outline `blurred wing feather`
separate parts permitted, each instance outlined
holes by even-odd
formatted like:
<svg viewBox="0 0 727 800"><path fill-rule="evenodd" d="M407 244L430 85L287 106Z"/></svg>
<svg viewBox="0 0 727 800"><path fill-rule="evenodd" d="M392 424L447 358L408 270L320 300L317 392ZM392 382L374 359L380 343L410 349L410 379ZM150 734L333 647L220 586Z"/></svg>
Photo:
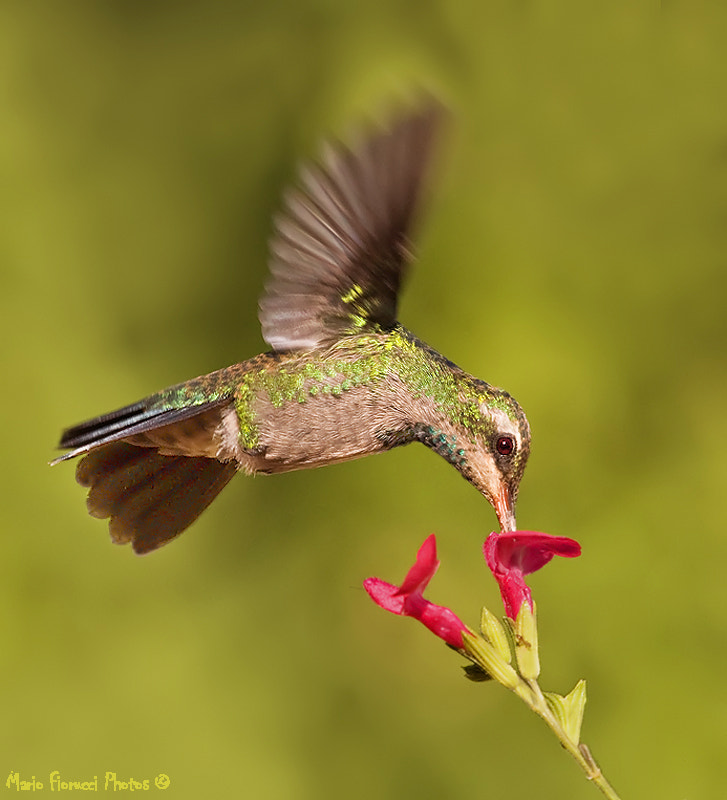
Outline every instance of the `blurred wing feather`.
<svg viewBox="0 0 727 800"><path fill-rule="evenodd" d="M328 344L348 334L391 327L396 323L398 294L410 256L409 234L418 205L442 109L432 101L417 111L401 117L388 128L375 131L354 146L327 145L319 165L302 168L298 186L286 195L282 214L278 217L271 247L270 267L271 277L260 303L260 318L264 338L275 350L310 349Z"/></svg>

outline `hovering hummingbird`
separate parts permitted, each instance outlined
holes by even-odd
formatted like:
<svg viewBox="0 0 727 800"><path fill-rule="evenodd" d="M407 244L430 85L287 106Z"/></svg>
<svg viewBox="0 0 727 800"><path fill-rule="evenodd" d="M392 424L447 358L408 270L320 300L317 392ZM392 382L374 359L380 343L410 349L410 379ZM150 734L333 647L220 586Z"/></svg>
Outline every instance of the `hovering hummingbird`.
<svg viewBox="0 0 727 800"><path fill-rule="evenodd" d="M83 455L75 473L78 482L89 489L87 504L91 516L108 519L113 541L131 544L137 553L146 553L168 542L191 524L237 472L273 474L349 460L419 441L449 461L494 507L502 530L515 530L514 502L529 452L530 432L525 414L510 394L470 375L414 336L397 321L397 296L412 255L408 236L418 207L442 114L437 103L427 102L396 115L387 127L374 127L354 145L328 144L319 162L302 168L297 185L286 194L271 244L270 277L258 308L263 335L273 351L158 392L140 401L64 430L59 447L72 449L52 464Z"/></svg>

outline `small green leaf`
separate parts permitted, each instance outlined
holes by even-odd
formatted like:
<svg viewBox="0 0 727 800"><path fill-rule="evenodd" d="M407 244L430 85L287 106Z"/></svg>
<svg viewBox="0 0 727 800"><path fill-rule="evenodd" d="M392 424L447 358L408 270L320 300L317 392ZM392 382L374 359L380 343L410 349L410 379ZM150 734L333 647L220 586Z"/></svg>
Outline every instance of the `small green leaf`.
<svg viewBox="0 0 727 800"><path fill-rule="evenodd" d="M555 693L545 692L544 696L550 708L561 724L567 735L573 743L578 745L586 700L586 685L584 680L580 680L568 695L562 696Z"/></svg>
<svg viewBox="0 0 727 800"><path fill-rule="evenodd" d="M567 724L567 714L565 697L554 692L542 692L549 707L561 726L565 729Z"/></svg>
<svg viewBox="0 0 727 800"><path fill-rule="evenodd" d="M491 644L507 663L511 663L512 655L508 637L502 624L499 619L486 608L483 608L481 615L481 631L486 640Z"/></svg>

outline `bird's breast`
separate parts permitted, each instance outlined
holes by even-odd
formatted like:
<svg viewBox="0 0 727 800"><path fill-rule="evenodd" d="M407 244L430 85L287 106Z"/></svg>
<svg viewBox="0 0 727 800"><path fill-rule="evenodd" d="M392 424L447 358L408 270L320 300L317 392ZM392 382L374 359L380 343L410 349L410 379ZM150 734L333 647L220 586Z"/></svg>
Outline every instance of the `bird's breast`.
<svg viewBox="0 0 727 800"><path fill-rule="evenodd" d="M234 403L234 416L228 415L226 438L231 441L230 428L236 428L236 458L248 471L272 473L312 467L359 457L388 448L386 434L402 426L401 403L396 400L402 388L396 376L390 375L371 358L353 361L342 359L318 363L282 363L262 372L247 374L236 389Z"/></svg>

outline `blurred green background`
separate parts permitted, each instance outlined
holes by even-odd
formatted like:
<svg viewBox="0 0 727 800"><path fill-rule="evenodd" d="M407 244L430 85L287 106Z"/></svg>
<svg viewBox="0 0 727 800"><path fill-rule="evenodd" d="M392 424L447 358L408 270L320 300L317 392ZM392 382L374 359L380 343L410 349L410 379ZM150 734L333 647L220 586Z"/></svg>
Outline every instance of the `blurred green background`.
<svg viewBox="0 0 727 800"><path fill-rule="evenodd" d="M622 797L704 798L721 794L727 717L725 462L727 190L726 7L708 3L386 2L71 2L0 5L0 311L4 379L0 576L0 792L10 771L45 781L54 769L66 779L142 778L169 775L168 796L286 798L597 797L545 727L501 687L469 683L461 675L462 660L412 621L396 619L373 606L360 586L369 574L399 581L427 533L437 532L442 566L428 594L475 625L482 605L499 610L498 592L480 557L481 543L496 522L490 507L448 465L420 446L317 471L254 479L238 478L182 539L145 559L109 543L106 523L89 518L70 464L47 468L62 427L264 350L255 309L265 278L270 219L299 160L315 153L322 137L347 131L413 84L432 87L452 106L452 124L418 242L420 258L400 307L404 324L468 370L512 391L528 413L535 438L518 508L519 526L580 539L583 558L554 563L531 580L539 606L544 688L566 692L583 676L590 686L583 736Z"/></svg>

